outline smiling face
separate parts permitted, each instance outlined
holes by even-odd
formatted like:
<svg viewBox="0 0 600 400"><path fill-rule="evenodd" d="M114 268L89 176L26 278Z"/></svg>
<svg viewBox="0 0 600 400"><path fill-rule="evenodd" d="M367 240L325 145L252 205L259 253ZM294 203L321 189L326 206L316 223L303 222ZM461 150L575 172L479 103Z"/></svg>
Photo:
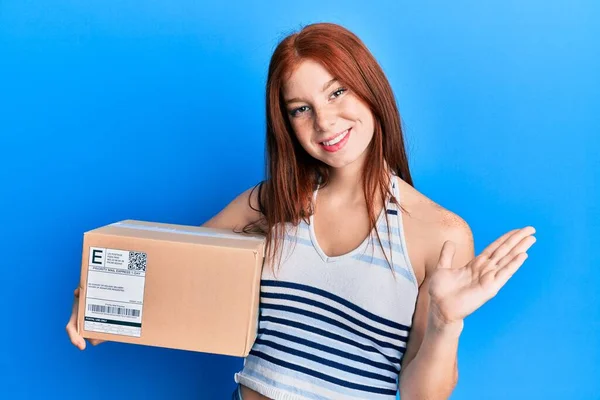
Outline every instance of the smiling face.
<svg viewBox="0 0 600 400"><path fill-rule="evenodd" d="M373 116L368 106L352 93L343 83L336 80L320 63L310 60L304 60L291 75L284 85L283 93L289 120L296 136L302 147L313 157L323 162L333 168L341 168L357 162L362 165L374 133L374 123Z"/></svg>

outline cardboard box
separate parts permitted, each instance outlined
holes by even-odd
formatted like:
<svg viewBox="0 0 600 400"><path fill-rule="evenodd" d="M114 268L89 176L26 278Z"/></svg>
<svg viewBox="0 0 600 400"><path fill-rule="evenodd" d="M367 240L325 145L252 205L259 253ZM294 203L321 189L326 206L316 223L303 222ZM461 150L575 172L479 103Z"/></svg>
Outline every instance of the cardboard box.
<svg viewBox="0 0 600 400"><path fill-rule="evenodd" d="M248 354L256 336L260 290L260 280L264 254L264 237L240 234L227 230L130 220L124 220L84 233L80 287L78 330L83 337L87 338L244 357Z"/></svg>

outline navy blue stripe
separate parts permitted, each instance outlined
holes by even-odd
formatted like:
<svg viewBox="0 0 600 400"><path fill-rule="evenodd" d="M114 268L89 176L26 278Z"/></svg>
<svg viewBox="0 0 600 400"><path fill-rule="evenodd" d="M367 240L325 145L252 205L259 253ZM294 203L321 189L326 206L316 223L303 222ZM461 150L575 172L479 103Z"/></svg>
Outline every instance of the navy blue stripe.
<svg viewBox="0 0 600 400"><path fill-rule="evenodd" d="M263 334L278 337L282 339L316 349L351 360L365 364L391 372L395 374L399 374L399 370L392 365L379 362L360 356L343 351L308 340L281 332L272 330L270 329L262 328L257 331L259 335Z"/></svg>
<svg viewBox="0 0 600 400"><path fill-rule="evenodd" d="M384 318L376 315L338 296L323 290L310 286L289 282L269 280L261 280L261 286L274 287L282 287L295 289L309 292L320 295L329 299L337 302L349 308L358 313L379 323L389 326L393 328L407 331L410 330L410 326L404 325Z"/></svg>
<svg viewBox="0 0 600 400"><path fill-rule="evenodd" d="M398 211L397 210L387 209L387 214L394 215L398 215Z"/></svg>
<svg viewBox="0 0 600 400"><path fill-rule="evenodd" d="M272 341L258 338L255 343L267 346L283 352L309 360L356 375L389 383L396 383L396 378L382 375L375 373L362 370L330 360L299 350L282 345Z"/></svg>
<svg viewBox="0 0 600 400"><path fill-rule="evenodd" d="M259 351L251 350L250 353L254 356L258 357L275 364L312 376L342 386L367 392L389 395L396 395L396 390L385 389L363 385L345 381L341 379L330 376L308 368L284 361L270 356Z"/></svg>
<svg viewBox="0 0 600 400"><path fill-rule="evenodd" d="M376 339L368 335L331 318L309 311L295 307L276 304L270 304L261 304L262 309L271 309L289 312L299 314L325 322L343 329L358 336L360 336L385 348L390 348L397 351L400 351L401 347L393 344Z"/></svg>
<svg viewBox="0 0 600 400"><path fill-rule="evenodd" d="M271 322L292 327L303 330L351 345L365 351L379 354L386 358L391 363L399 365L401 364L401 359L384 354L376 348L372 346L357 342L346 337L312 326L298 322L276 317L266 316L260 315L260 322ZM400 355L404 354L405 349L401 348Z"/></svg>
<svg viewBox="0 0 600 400"><path fill-rule="evenodd" d="M406 342L406 338L396 334L373 327L351 316L336 308L321 302L315 300L309 299L294 295L281 293L273 293L261 292L261 296L265 298L290 300L295 301L313 306L318 307L338 315L355 324L382 336L388 337L392 339L399 340Z"/></svg>

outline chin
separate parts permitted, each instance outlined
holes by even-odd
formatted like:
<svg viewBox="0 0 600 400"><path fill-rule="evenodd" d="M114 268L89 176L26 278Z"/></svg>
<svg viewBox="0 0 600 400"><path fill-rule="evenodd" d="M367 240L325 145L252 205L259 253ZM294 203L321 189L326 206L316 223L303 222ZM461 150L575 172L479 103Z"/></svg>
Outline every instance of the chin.
<svg viewBox="0 0 600 400"><path fill-rule="evenodd" d="M339 168L343 168L356 162L361 158L359 154L358 156L352 157L341 157L336 159L332 159L333 157L328 158L326 157L320 160L323 162L329 166L329 167L339 169Z"/></svg>

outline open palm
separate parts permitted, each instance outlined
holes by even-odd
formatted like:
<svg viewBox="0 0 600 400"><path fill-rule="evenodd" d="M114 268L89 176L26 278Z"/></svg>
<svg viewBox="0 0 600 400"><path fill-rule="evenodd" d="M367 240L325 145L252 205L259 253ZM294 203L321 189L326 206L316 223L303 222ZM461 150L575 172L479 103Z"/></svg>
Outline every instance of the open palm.
<svg viewBox="0 0 600 400"><path fill-rule="evenodd" d="M504 234L492 243L478 256L462 267L452 267L452 260L455 252L454 243L449 241L445 242L442 248L437 268L431 276L429 286L430 306L442 323L450 323L461 320L472 313L496 294L519 268L527 258L526 251L537 241L533 235L536 231L532 226L520 229L513 230Z"/></svg>

